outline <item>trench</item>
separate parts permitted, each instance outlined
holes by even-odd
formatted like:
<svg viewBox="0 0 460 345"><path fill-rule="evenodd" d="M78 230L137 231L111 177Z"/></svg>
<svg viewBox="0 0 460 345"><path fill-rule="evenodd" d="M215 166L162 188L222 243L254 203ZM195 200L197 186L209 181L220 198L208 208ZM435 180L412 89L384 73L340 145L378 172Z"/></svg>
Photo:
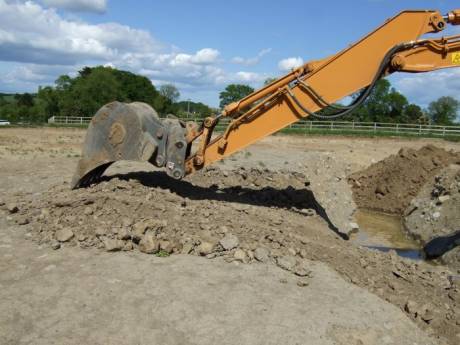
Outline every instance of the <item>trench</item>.
<svg viewBox="0 0 460 345"><path fill-rule="evenodd" d="M364 209L358 209L355 214L355 218L361 230L350 238L353 244L385 252L393 250L401 257L417 260L423 260L422 249L416 241L407 237L404 230L402 217Z"/></svg>

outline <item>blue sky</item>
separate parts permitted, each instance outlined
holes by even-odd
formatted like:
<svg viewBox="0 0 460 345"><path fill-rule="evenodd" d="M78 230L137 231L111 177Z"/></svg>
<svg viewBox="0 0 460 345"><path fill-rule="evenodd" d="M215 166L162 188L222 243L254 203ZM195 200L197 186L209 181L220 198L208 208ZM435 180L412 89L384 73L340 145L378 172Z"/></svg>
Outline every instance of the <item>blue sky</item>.
<svg viewBox="0 0 460 345"><path fill-rule="evenodd" d="M0 0L0 92L35 91L39 85L50 85L61 74L73 74L86 65L108 65L146 75L157 86L163 83L174 83L181 91L181 98L204 102L213 106L218 106L218 94L228 83L246 83L258 88L267 77L280 76L296 64L335 53L361 37L403 9L438 9L445 13L460 6L459 1L394 1L390 0L320 1L292 0L288 2L260 0L233 1L187 0L152 1L88 0L40 0L36 1ZM391 76L390 80L397 89L407 95L410 100L423 106L442 95L450 95L460 99L460 71L452 69L428 74ZM460 28L450 29L448 33L460 33Z"/></svg>

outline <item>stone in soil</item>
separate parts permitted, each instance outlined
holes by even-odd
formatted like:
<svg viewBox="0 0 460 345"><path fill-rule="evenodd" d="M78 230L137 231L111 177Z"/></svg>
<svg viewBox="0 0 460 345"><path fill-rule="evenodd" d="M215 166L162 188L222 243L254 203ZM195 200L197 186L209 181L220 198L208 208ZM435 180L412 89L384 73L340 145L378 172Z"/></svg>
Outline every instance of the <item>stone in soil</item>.
<svg viewBox="0 0 460 345"><path fill-rule="evenodd" d="M270 261L270 251L266 248L262 247L258 247L254 252L254 256L257 261L266 263Z"/></svg>
<svg viewBox="0 0 460 345"><path fill-rule="evenodd" d="M151 234L145 234L139 243L139 250L144 253L149 254L154 254L158 252L159 250L159 243L155 237Z"/></svg>
<svg viewBox="0 0 460 345"><path fill-rule="evenodd" d="M295 257L291 256L282 256L277 258L276 262L279 267L288 271L292 271L293 270L297 263L297 261Z"/></svg>
<svg viewBox="0 0 460 345"><path fill-rule="evenodd" d="M205 256L212 253L214 249L215 245L209 242L202 242L196 249L199 255Z"/></svg>
<svg viewBox="0 0 460 345"><path fill-rule="evenodd" d="M124 242L120 240L116 239L112 239L106 238L108 239L104 239L103 241L106 251L112 252L115 251L120 251L124 246Z"/></svg>
<svg viewBox="0 0 460 345"><path fill-rule="evenodd" d="M62 228L64 229L57 230L55 234L55 237L57 241L62 242L66 242L70 240L74 237L74 234L72 230L68 228Z"/></svg>
<svg viewBox="0 0 460 345"><path fill-rule="evenodd" d="M224 238L219 241L220 245L222 246L224 250L231 250L237 247L238 247L239 243L238 237L232 234L226 234Z"/></svg>

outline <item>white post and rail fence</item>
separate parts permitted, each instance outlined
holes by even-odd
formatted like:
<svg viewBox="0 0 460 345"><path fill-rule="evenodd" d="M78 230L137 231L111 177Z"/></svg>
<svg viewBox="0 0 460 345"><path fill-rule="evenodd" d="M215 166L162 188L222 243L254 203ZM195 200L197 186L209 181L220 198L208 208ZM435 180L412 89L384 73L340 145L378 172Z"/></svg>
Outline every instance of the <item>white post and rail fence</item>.
<svg viewBox="0 0 460 345"><path fill-rule="evenodd" d="M314 121L302 120L289 126L285 130L288 132L294 132L300 134L305 134L317 132L339 132L370 133L384 133L398 135L407 135L422 136L426 135L443 137L447 136L451 137L456 136L460 137L460 126L446 126L432 125L414 124L392 123L359 122L353 121ZM56 116L49 119L47 123L63 125L86 125L91 121L91 117L58 117ZM216 127L217 132L225 129L230 119L222 119ZM183 121L190 121L194 119L187 118ZM195 119L198 122L203 119Z"/></svg>

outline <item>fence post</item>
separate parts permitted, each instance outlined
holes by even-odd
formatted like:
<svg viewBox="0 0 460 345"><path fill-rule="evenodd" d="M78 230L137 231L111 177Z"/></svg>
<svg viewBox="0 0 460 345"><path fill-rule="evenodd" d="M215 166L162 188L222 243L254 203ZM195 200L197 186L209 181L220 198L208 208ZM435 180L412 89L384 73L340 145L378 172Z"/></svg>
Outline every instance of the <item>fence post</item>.
<svg viewBox="0 0 460 345"><path fill-rule="evenodd" d="M310 132L312 130L313 126L313 121L310 121Z"/></svg>
<svg viewBox="0 0 460 345"><path fill-rule="evenodd" d="M443 127L442 137L443 136L445 136L446 128L447 127Z"/></svg>
<svg viewBox="0 0 460 345"><path fill-rule="evenodd" d="M374 122L374 133L376 133L377 129L377 123Z"/></svg>
<svg viewBox="0 0 460 345"><path fill-rule="evenodd" d="M333 130L333 122L331 121L330 129Z"/></svg>
<svg viewBox="0 0 460 345"><path fill-rule="evenodd" d="M304 136L307 136L307 121L305 121L304 124Z"/></svg>
<svg viewBox="0 0 460 345"><path fill-rule="evenodd" d="M399 132L399 123L397 123L396 126L396 132Z"/></svg>
<svg viewBox="0 0 460 345"><path fill-rule="evenodd" d="M356 122L352 121L352 130L356 129L355 128L355 123Z"/></svg>
<svg viewBox="0 0 460 345"><path fill-rule="evenodd" d="M80 117L80 123L82 126L83 122L83 117Z"/></svg>
<svg viewBox="0 0 460 345"><path fill-rule="evenodd" d="M423 133L422 132L422 126L423 125L419 124L419 134Z"/></svg>

